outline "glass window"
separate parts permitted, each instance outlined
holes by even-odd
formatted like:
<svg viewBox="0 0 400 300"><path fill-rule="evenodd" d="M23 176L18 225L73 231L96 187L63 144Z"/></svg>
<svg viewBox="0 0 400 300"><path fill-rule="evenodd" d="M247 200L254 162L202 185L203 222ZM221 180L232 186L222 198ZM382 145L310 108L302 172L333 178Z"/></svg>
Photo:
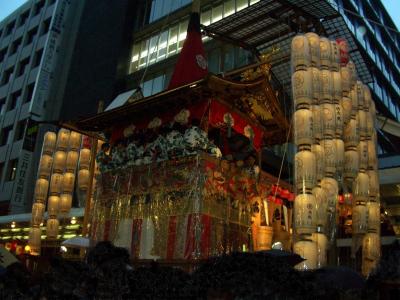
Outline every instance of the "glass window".
<svg viewBox="0 0 400 300"><path fill-rule="evenodd" d="M36 28L38 27L34 28L27 33L25 41L25 45L28 45L33 42L37 34L37 32L38 28Z"/></svg>
<svg viewBox="0 0 400 300"><path fill-rule="evenodd" d="M153 36L150 40L149 45L149 64L155 63L156 62L157 54L158 34L157 36Z"/></svg>
<svg viewBox="0 0 400 300"><path fill-rule="evenodd" d="M17 76L20 76L24 74L26 70L29 63L29 58L25 58L27 59L22 60L19 65L18 70Z"/></svg>
<svg viewBox="0 0 400 300"><path fill-rule="evenodd" d="M161 92L163 90L164 86L164 75L162 75L155 78L154 77L153 83L152 90L151 94L155 94Z"/></svg>
<svg viewBox="0 0 400 300"><path fill-rule="evenodd" d="M4 98L0 99L0 115L4 112L5 108L5 104L6 100L7 99Z"/></svg>
<svg viewBox="0 0 400 300"><path fill-rule="evenodd" d="M33 83L29 84L25 90L25 94L24 103L30 102L32 99L35 85L34 81Z"/></svg>
<svg viewBox="0 0 400 300"><path fill-rule="evenodd" d="M213 49L208 56L208 65L209 71L215 73L219 73L220 71L220 49Z"/></svg>
<svg viewBox="0 0 400 300"><path fill-rule="evenodd" d="M21 97L23 91L19 90L10 95L10 98L8 107L8 111L15 109Z"/></svg>
<svg viewBox="0 0 400 300"><path fill-rule="evenodd" d="M168 30L165 31L160 34L160 36L158 46L157 62L158 61L162 60L166 57L167 51L168 34Z"/></svg>
<svg viewBox="0 0 400 300"><path fill-rule="evenodd" d="M239 11L247 7L248 5L248 0L237 0L236 5L236 11Z"/></svg>
<svg viewBox="0 0 400 300"><path fill-rule="evenodd" d="M167 15L171 10L173 5L174 0L162 0L163 4L162 14L161 16ZM180 1L176 1L174 2L179 2L179 6L180 5Z"/></svg>
<svg viewBox="0 0 400 300"><path fill-rule="evenodd" d="M138 44L134 44L132 51L131 61L130 72L131 73L137 70L138 68L139 63L140 47L140 43L136 43Z"/></svg>
<svg viewBox="0 0 400 300"><path fill-rule="evenodd" d="M224 54L223 67L222 66L223 71L226 71L234 69L235 65L234 56L234 47L232 46L226 46L224 50Z"/></svg>
<svg viewBox="0 0 400 300"><path fill-rule="evenodd" d="M149 44L149 40L145 40L141 42L140 54L139 67L140 68L145 66L147 62L148 50Z"/></svg>
<svg viewBox="0 0 400 300"><path fill-rule="evenodd" d="M12 43L10 51L10 55L11 55L17 52L22 42L22 38L20 38L16 40Z"/></svg>
<svg viewBox="0 0 400 300"><path fill-rule="evenodd" d="M169 29L169 33L168 48L168 56L175 54L177 50L178 31L178 25L175 25Z"/></svg>
<svg viewBox="0 0 400 300"><path fill-rule="evenodd" d="M224 2L224 17L226 17L235 13L235 0L229 0Z"/></svg>
<svg viewBox="0 0 400 300"><path fill-rule="evenodd" d="M260 1L261 0L250 0L250 5L254 4Z"/></svg>
<svg viewBox="0 0 400 300"><path fill-rule="evenodd" d="M148 97L148 96L152 95L152 87L153 79L146 81L143 83L142 91L143 89L143 95L144 97Z"/></svg>
<svg viewBox="0 0 400 300"><path fill-rule="evenodd" d="M3 128L1 134L0 142L0 146L2 146L10 143L11 142L13 133L12 126L8 126L10 127Z"/></svg>
<svg viewBox="0 0 400 300"><path fill-rule="evenodd" d="M202 12L201 15L201 24L205 25L206 26L210 25L211 21L211 9L209 9L207 10Z"/></svg>
<svg viewBox="0 0 400 300"><path fill-rule="evenodd" d="M181 22L179 26L179 34L178 43L178 47L179 51L181 49L186 38L188 25L188 20Z"/></svg>
<svg viewBox="0 0 400 300"><path fill-rule="evenodd" d="M16 132L14 137L14 141L17 141L23 139L25 132L25 126L27 121L26 119L19 122L18 123L16 128Z"/></svg>
<svg viewBox="0 0 400 300"><path fill-rule="evenodd" d="M18 24L19 27L25 25L25 23L27 20L29 16L29 11L24 12L23 14L21 14L19 19Z"/></svg>
<svg viewBox="0 0 400 300"><path fill-rule="evenodd" d="M218 6L212 8L212 23L216 22L222 19L222 5L218 5Z"/></svg>

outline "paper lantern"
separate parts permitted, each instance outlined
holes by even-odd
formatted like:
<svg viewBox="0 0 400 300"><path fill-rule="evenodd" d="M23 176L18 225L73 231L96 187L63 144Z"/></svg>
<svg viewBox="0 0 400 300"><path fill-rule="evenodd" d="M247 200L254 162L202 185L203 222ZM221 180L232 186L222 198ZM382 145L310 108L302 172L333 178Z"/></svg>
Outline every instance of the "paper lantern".
<svg viewBox="0 0 400 300"><path fill-rule="evenodd" d="M336 148L336 169L337 173L342 174L344 170L344 154L345 150L344 143L342 139L334 139Z"/></svg>
<svg viewBox="0 0 400 300"><path fill-rule="evenodd" d="M346 66L349 70L350 76L350 87L351 89L356 82L357 78L357 73L355 65L353 61L349 61Z"/></svg>
<svg viewBox="0 0 400 300"><path fill-rule="evenodd" d="M54 218L51 218L47 220L46 227L46 233L47 239L57 239L59 230L59 223L58 219Z"/></svg>
<svg viewBox="0 0 400 300"><path fill-rule="evenodd" d="M294 137L295 143L297 146L306 145L311 145L313 142L313 114L310 110L306 109L300 109L295 111L294 116Z"/></svg>
<svg viewBox="0 0 400 300"><path fill-rule="evenodd" d="M43 222L43 218L45 210L45 206L43 203L37 202L32 205L32 215L31 222L33 226L35 226L39 227L42 222Z"/></svg>
<svg viewBox="0 0 400 300"><path fill-rule="evenodd" d="M89 170L85 169L80 169L78 173L78 188L81 190L86 190L88 189L89 181Z"/></svg>
<svg viewBox="0 0 400 300"><path fill-rule="evenodd" d="M51 177L49 194L52 195L58 195L61 193L62 189L63 179L63 175L58 173L54 173Z"/></svg>
<svg viewBox="0 0 400 300"><path fill-rule="evenodd" d="M370 274L373 269L375 269L380 258L380 247L381 243L379 234L375 233L368 233L363 237L362 252L362 275L366 277Z"/></svg>
<svg viewBox="0 0 400 300"><path fill-rule="evenodd" d="M74 173L72 173L66 172L68 173L64 173L62 183L62 193L72 193L74 189L75 177Z"/></svg>
<svg viewBox="0 0 400 300"><path fill-rule="evenodd" d="M352 233L357 235L358 234L365 234L367 231L367 208L365 204L358 204L352 207Z"/></svg>
<svg viewBox="0 0 400 300"><path fill-rule="evenodd" d="M308 40L305 35L301 34L297 34L292 40L291 45L291 56L292 72L296 71L297 70L304 70L308 67L310 66L310 52Z"/></svg>
<svg viewBox="0 0 400 300"><path fill-rule="evenodd" d="M365 111L361 110L360 109L357 113L357 121L359 129L360 138L362 139L366 139L367 137L367 114Z"/></svg>
<svg viewBox="0 0 400 300"><path fill-rule="evenodd" d="M336 145L335 140L331 139L325 139L321 141L321 145L323 146L324 150L324 154L325 160L324 164L325 170L325 176L332 176L336 173L337 155Z"/></svg>
<svg viewBox="0 0 400 300"><path fill-rule="evenodd" d="M357 122L355 119L350 119L344 129L343 138L345 145L346 150L352 148L356 149L358 145L359 141L359 132Z"/></svg>
<svg viewBox="0 0 400 300"><path fill-rule="evenodd" d="M70 194L61 194L60 199L60 213L64 214L68 214L70 212L72 205L72 195Z"/></svg>
<svg viewBox="0 0 400 300"><path fill-rule="evenodd" d="M53 163L53 158L49 155L46 154L42 155L40 160L38 173L38 177L48 179L50 175Z"/></svg>
<svg viewBox="0 0 400 300"><path fill-rule="evenodd" d="M317 268L321 268L327 265L327 255L328 245L328 240L325 234L321 233L313 233L311 237L311 240L315 242L317 245L317 252L318 250L317 259Z"/></svg>
<svg viewBox="0 0 400 300"><path fill-rule="evenodd" d="M48 199L47 207L48 215L51 216L57 216L59 212L60 198L59 196L50 196Z"/></svg>
<svg viewBox="0 0 400 300"><path fill-rule="evenodd" d="M322 126L321 116L322 118L321 111L321 106L319 105L313 105L311 106L312 116L312 124L313 126L312 131L314 136L314 140L317 141L321 140L322 138Z"/></svg>
<svg viewBox="0 0 400 300"><path fill-rule="evenodd" d="M309 44L310 51L311 57L311 65L317 67L321 66L320 65L320 38L317 33L309 32L304 35L307 37Z"/></svg>
<svg viewBox="0 0 400 300"><path fill-rule="evenodd" d="M77 165L79 154L77 151L70 151L67 153L66 164L65 170L73 173L75 172Z"/></svg>
<svg viewBox="0 0 400 300"><path fill-rule="evenodd" d="M56 151L54 155L53 166L53 172L61 173L64 171L66 163L66 157L67 159L66 152L64 151Z"/></svg>
<svg viewBox="0 0 400 300"><path fill-rule="evenodd" d="M53 132L48 131L44 136L44 138L42 150L42 154L45 154L52 155L55 149L56 143L57 135Z"/></svg>
<svg viewBox="0 0 400 300"><path fill-rule="evenodd" d="M331 62L331 66L332 70L337 71L339 71L340 67L340 56L339 47L336 41L332 40L330 41L331 45L331 57L332 55Z"/></svg>
<svg viewBox="0 0 400 300"><path fill-rule="evenodd" d="M356 81L355 88L355 89L357 93L358 108L359 110L363 110L364 108L364 84L360 81Z"/></svg>
<svg viewBox="0 0 400 300"><path fill-rule="evenodd" d="M354 197L356 202L360 202L365 203L368 201L369 191L369 178L368 174L363 172L359 172L354 182L353 187L353 191Z"/></svg>
<svg viewBox="0 0 400 300"><path fill-rule="evenodd" d="M344 65L348 64L349 60L349 48L348 44L346 40L342 38L337 38L336 41L339 47L340 62L343 66Z"/></svg>
<svg viewBox="0 0 400 300"><path fill-rule="evenodd" d="M320 96L320 81L321 77L319 69L315 67L310 67L312 68L308 68L311 70L312 80L312 87L313 103L315 104L319 104Z"/></svg>
<svg viewBox="0 0 400 300"><path fill-rule="evenodd" d="M320 37L320 64L321 68L329 69L331 67L332 55L331 48L331 44L329 39L325 37Z"/></svg>
<svg viewBox="0 0 400 300"><path fill-rule="evenodd" d="M378 165L376 149L376 145L374 141L372 140L368 140L367 142L366 140L368 152L367 156L368 158L368 163L367 168L376 170Z"/></svg>
<svg viewBox="0 0 400 300"><path fill-rule="evenodd" d="M68 147L70 134L70 131L62 128L63 129L60 129L57 135L57 138L56 149L59 150L65 151Z"/></svg>
<svg viewBox="0 0 400 300"><path fill-rule="evenodd" d="M368 145L367 141L363 141L361 140L358 145L357 148L357 150L359 154L359 160L360 158L359 165L359 169L364 171L367 170L368 164Z"/></svg>
<svg viewBox="0 0 400 300"><path fill-rule="evenodd" d="M376 170L369 170L368 169L367 174L369 178L369 198L376 199L376 197L378 197L380 193L379 192L379 186L378 171Z"/></svg>
<svg viewBox="0 0 400 300"><path fill-rule="evenodd" d="M320 186L317 186L313 188L312 193L314 195L316 203L316 212L317 226L321 228L325 229L327 220L327 215L328 203L327 196L325 192Z"/></svg>
<svg viewBox="0 0 400 300"><path fill-rule="evenodd" d="M312 103L312 96L313 98L312 89L312 81L311 69L305 70L299 70L293 73L292 78L292 89L294 104L294 108L309 108Z"/></svg>
<svg viewBox="0 0 400 300"><path fill-rule="evenodd" d="M36 256L40 255L41 247L41 228L39 227L34 227L30 228L28 245L30 246L30 255Z"/></svg>
<svg viewBox="0 0 400 300"><path fill-rule="evenodd" d="M366 112L366 139L371 139L373 134L374 134L375 130L375 117L372 116L371 112Z"/></svg>
<svg viewBox="0 0 400 300"><path fill-rule="evenodd" d="M34 193L34 199L36 202L40 202L44 203L47 198L49 184L48 180L43 178L40 178L36 180L36 181Z"/></svg>
<svg viewBox="0 0 400 300"><path fill-rule="evenodd" d="M375 102L371 99L369 110L373 119L374 120L375 120L376 114L376 109Z"/></svg>
<svg viewBox="0 0 400 300"><path fill-rule="evenodd" d="M316 243L311 240L303 240L296 242L293 247L294 253L295 253L299 255L306 260L296 265L295 268L301 270L308 270L315 269L317 268L318 248Z"/></svg>
<svg viewBox="0 0 400 300"><path fill-rule="evenodd" d="M351 150L346 150L344 156L344 179L350 181L348 182L352 182L356 177L359 171L359 156L357 151L353 149L349 149Z"/></svg>
<svg viewBox="0 0 400 300"><path fill-rule="evenodd" d="M322 129L323 137L326 138L333 138L335 135L336 128L335 115L335 105L330 103L323 103L322 105L321 103L321 107L322 115L321 113L322 123Z"/></svg>
<svg viewBox="0 0 400 300"><path fill-rule="evenodd" d="M381 224L380 217L380 203L376 202L369 202L367 203L368 217L367 223L368 225L368 232L374 232L379 233Z"/></svg>
<svg viewBox="0 0 400 300"><path fill-rule="evenodd" d="M364 84L363 86L364 100L364 104L363 108L365 111L369 111L370 105L373 100L372 99L371 93L369 88L368 86Z"/></svg>
<svg viewBox="0 0 400 300"><path fill-rule="evenodd" d="M315 232L317 224L317 220L316 207L317 209L316 199L313 194L300 194L296 196L294 204L294 223L297 234L304 234L311 233Z"/></svg>
<svg viewBox="0 0 400 300"><path fill-rule="evenodd" d="M320 70L320 103L332 103L333 85L333 80L331 71L327 70Z"/></svg>
<svg viewBox="0 0 400 300"><path fill-rule="evenodd" d="M346 125L349 121L351 117L352 107L352 102L350 98L344 95L340 101L340 105L342 106L343 120L344 125Z"/></svg>
<svg viewBox="0 0 400 300"><path fill-rule="evenodd" d="M320 185L321 187L324 191L326 195L328 208L336 208L338 192L339 191L338 184L338 183L334 178L326 177L321 180L321 184Z"/></svg>
<svg viewBox="0 0 400 300"><path fill-rule="evenodd" d="M70 150L74 150L76 151L80 148L81 144L81 134L77 132L73 131L71 131L69 139L69 148Z"/></svg>
<svg viewBox="0 0 400 300"><path fill-rule="evenodd" d="M79 159L79 168L82 169L89 169L90 161L90 156L91 152L90 149L83 148L85 149L81 149Z"/></svg>
<svg viewBox="0 0 400 300"><path fill-rule="evenodd" d="M352 118L356 118L358 110L358 97L357 93L356 88L354 85L350 92L350 98L352 102L352 107L351 116Z"/></svg>
<svg viewBox="0 0 400 300"><path fill-rule="evenodd" d="M332 84L333 82L332 89L333 93L332 97L335 103L339 103L342 97L342 84L340 72L336 71L332 71L334 72L331 72L332 76Z"/></svg>
<svg viewBox="0 0 400 300"><path fill-rule="evenodd" d="M335 136L341 138L343 134L344 129L344 125L343 110L341 104L334 104L335 110L335 126L336 124L335 131Z"/></svg>
<svg viewBox="0 0 400 300"><path fill-rule="evenodd" d="M315 185L316 181L316 162L315 155L310 151L298 151L295 156L295 173L296 187L299 192L311 191Z"/></svg>
<svg viewBox="0 0 400 300"><path fill-rule="evenodd" d="M316 161L316 177L317 181L319 181L324 177L325 171L325 160L324 149L321 145L317 144L313 144L311 147L311 152L315 155Z"/></svg>
<svg viewBox="0 0 400 300"><path fill-rule="evenodd" d="M348 96L352 87L351 84L351 74L349 68L346 66L342 66L340 69L341 83L342 87L342 91L344 96Z"/></svg>

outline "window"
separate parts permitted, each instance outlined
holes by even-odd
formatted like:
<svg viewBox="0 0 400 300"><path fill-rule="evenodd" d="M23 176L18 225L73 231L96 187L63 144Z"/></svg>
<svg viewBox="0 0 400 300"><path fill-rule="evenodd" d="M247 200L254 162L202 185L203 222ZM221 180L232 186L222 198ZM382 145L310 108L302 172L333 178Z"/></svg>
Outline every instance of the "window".
<svg viewBox="0 0 400 300"><path fill-rule="evenodd" d="M10 55L12 55L17 52L22 42L22 38L20 38L16 40L12 43L10 53Z"/></svg>
<svg viewBox="0 0 400 300"><path fill-rule="evenodd" d="M43 0L41 0L39 1L35 4L33 12L33 16L34 16L38 15L41 11L45 4L45 1Z"/></svg>
<svg viewBox="0 0 400 300"><path fill-rule="evenodd" d="M38 28L36 28L38 27L34 28L29 31L26 36L25 45L28 45L32 43L36 37Z"/></svg>
<svg viewBox="0 0 400 300"><path fill-rule="evenodd" d="M20 15L18 23L18 27L23 26L26 22L29 17L29 11L26 11L26 12Z"/></svg>
<svg viewBox="0 0 400 300"><path fill-rule="evenodd" d="M2 146L10 143L12 139L11 138L13 133L12 126L8 126L10 127L3 128L1 133L0 142L0 146Z"/></svg>
<svg viewBox="0 0 400 300"><path fill-rule="evenodd" d="M4 50L3 48L0 52L0 63L3 61L6 55L7 51L6 47Z"/></svg>
<svg viewBox="0 0 400 300"><path fill-rule="evenodd" d="M248 0L237 0L236 3L236 11L239 11L247 7L248 5Z"/></svg>
<svg viewBox="0 0 400 300"><path fill-rule="evenodd" d="M25 72L28 66L29 62L29 58L26 58L20 62L17 74L18 77L23 75Z"/></svg>
<svg viewBox="0 0 400 300"><path fill-rule="evenodd" d="M31 83L31 84L27 86L25 94L26 96L25 95L24 103L30 102L32 100L34 89L35 83Z"/></svg>
<svg viewBox="0 0 400 300"><path fill-rule="evenodd" d="M169 31L169 36L168 51L168 55L171 55L176 53L177 49L177 42L178 36L177 38L178 32L178 25L174 25L176 26L171 27Z"/></svg>
<svg viewBox="0 0 400 300"><path fill-rule="evenodd" d="M10 95L10 99L8 109L8 111L15 109L20 99L22 93L21 90L18 90Z"/></svg>
<svg viewBox="0 0 400 300"><path fill-rule="evenodd" d="M35 54L33 61L32 68L34 68L40 65L41 60L43 52L43 49L39 49L41 50L38 50Z"/></svg>
<svg viewBox="0 0 400 300"><path fill-rule="evenodd" d="M224 2L224 17L226 17L235 13L235 1L233 0L229 0Z"/></svg>
<svg viewBox="0 0 400 300"><path fill-rule="evenodd" d="M0 115L3 114L4 111L3 111L5 107L6 98L2 98L1 100L0 98Z"/></svg>
<svg viewBox="0 0 400 300"><path fill-rule="evenodd" d="M178 47L179 51L181 49L186 38L188 25L189 21L190 20L188 20L181 22L179 25L179 32L178 43Z"/></svg>
<svg viewBox="0 0 400 300"><path fill-rule="evenodd" d="M19 122L18 123L16 127L14 139L14 141L18 141L22 139L23 139L25 133L25 129L27 121L27 119L26 119Z"/></svg>
<svg viewBox="0 0 400 300"><path fill-rule="evenodd" d="M1 80L1 85L7 84L11 79L13 72L13 67L10 68L4 71L2 81Z"/></svg>
<svg viewBox="0 0 400 300"><path fill-rule="evenodd" d="M222 19L222 5L218 5L220 6L213 7L212 10L212 23L216 22Z"/></svg>
<svg viewBox="0 0 400 300"><path fill-rule="evenodd" d="M157 61L162 60L166 57L167 49L168 36L168 32L167 30L163 32L162 32L160 36L158 47L158 50Z"/></svg>
<svg viewBox="0 0 400 300"><path fill-rule="evenodd" d="M6 36L7 36L11 34L15 26L15 21L14 21L10 23L6 26L5 35Z"/></svg>
<svg viewBox="0 0 400 300"><path fill-rule="evenodd" d="M19 159L16 159L9 161L7 173L6 179L7 181L11 181L15 180L17 172L18 160Z"/></svg>
<svg viewBox="0 0 400 300"><path fill-rule="evenodd" d="M41 31L40 35L44 35L44 34L48 33L48 32L50 28L50 26L51 18L50 18L46 20L42 23Z"/></svg>

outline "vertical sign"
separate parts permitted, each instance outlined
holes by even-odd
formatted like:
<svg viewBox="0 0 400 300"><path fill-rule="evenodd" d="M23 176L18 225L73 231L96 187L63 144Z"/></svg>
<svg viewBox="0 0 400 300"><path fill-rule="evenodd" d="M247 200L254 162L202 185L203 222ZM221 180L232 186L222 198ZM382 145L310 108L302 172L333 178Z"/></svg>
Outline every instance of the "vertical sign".
<svg viewBox="0 0 400 300"><path fill-rule="evenodd" d="M15 178L11 202L11 207L13 211L10 213L19 213L24 212L27 204L24 198L26 188L26 184L28 179L29 169L31 164L31 160L32 154L31 152L25 150L21 150L21 155L20 155L16 170L16 176Z"/></svg>

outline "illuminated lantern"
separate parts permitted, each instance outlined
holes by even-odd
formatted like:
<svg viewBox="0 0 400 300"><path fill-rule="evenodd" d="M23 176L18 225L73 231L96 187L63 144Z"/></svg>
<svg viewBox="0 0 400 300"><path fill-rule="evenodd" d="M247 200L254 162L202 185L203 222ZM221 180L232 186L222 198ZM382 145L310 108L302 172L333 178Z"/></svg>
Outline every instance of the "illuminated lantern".
<svg viewBox="0 0 400 300"><path fill-rule="evenodd" d="M79 170L78 175L78 188L82 190L86 190L88 189L89 181L89 170L85 169L81 169L83 170Z"/></svg>
<svg viewBox="0 0 400 300"><path fill-rule="evenodd" d="M373 134L374 134L375 128L375 118L376 117L372 116L371 112L366 112L366 137L367 139L371 139Z"/></svg>
<svg viewBox="0 0 400 300"><path fill-rule="evenodd" d="M294 126L295 128L294 133L294 137L295 143L297 146L306 145L311 145L313 142L313 115L311 111L307 109L300 109L295 111L294 116Z"/></svg>
<svg viewBox="0 0 400 300"><path fill-rule="evenodd" d="M52 155L55 149L56 143L57 135L53 132L48 131L44 136L43 146L42 150L42 154L45 154Z"/></svg>
<svg viewBox="0 0 400 300"><path fill-rule="evenodd" d="M341 137L343 134L344 129L343 110L341 105L339 104L334 104L335 110L335 126L336 124L335 130L335 134L337 137Z"/></svg>
<svg viewBox="0 0 400 300"><path fill-rule="evenodd" d="M368 164L368 145L367 141L360 141L358 145L357 150L359 154L359 160L360 158L359 165L359 169L364 171L367 170Z"/></svg>
<svg viewBox="0 0 400 300"><path fill-rule="evenodd" d="M372 140L368 140L367 143L368 155L367 153L368 161L368 169L372 169L376 170L377 168L378 163L377 159L376 146L375 142Z"/></svg>
<svg viewBox="0 0 400 300"><path fill-rule="evenodd" d="M64 151L56 151L54 155L53 166L53 172L61 173L64 171L66 163L66 152Z"/></svg>
<svg viewBox="0 0 400 300"><path fill-rule="evenodd" d="M322 137L321 114L321 109L320 105L312 105L311 109L312 113L312 123L313 127L312 129L314 137L315 140L318 141L323 138ZM297 131L297 127L295 127L296 129Z"/></svg>
<svg viewBox="0 0 400 300"><path fill-rule="evenodd" d="M352 87L351 84L351 76L349 68L346 66L344 66L340 68L341 83L342 87L343 95L348 96Z"/></svg>
<svg viewBox="0 0 400 300"><path fill-rule="evenodd" d="M342 107L343 117L343 121L344 125L348 123L351 117L352 107L352 102L350 98L344 95L340 101L340 103Z"/></svg>
<svg viewBox="0 0 400 300"><path fill-rule="evenodd" d="M65 170L73 173L75 172L78 160L79 154L77 151L70 151L67 153L66 164Z"/></svg>
<svg viewBox="0 0 400 300"><path fill-rule="evenodd" d="M312 193L314 195L316 203L316 210L317 226L323 228L325 228L327 219L327 215L328 203L327 197L325 191L319 186L317 186L313 188Z"/></svg>
<svg viewBox="0 0 400 300"><path fill-rule="evenodd" d="M352 107L351 116L352 118L356 118L358 110L358 97L355 85L351 90L350 93L350 98L352 102Z"/></svg>
<svg viewBox="0 0 400 300"><path fill-rule="evenodd" d="M361 110L359 110L357 114L357 119L359 130L360 135L361 139L366 139L367 135L367 114L365 111Z"/></svg>
<svg viewBox="0 0 400 300"><path fill-rule="evenodd" d="M321 68L329 69L331 66L332 57L331 48L331 44L329 39L325 37L320 37L320 64Z"/></svg>
<svg viewBox="0 0 400 300"><path fill-rule="evenodd" d="M89 149L83 148L85 149L81 149L80 153L79 162L79 168L82 169L89 169L90 159L90 149Z"/></svg>
<svg viewBox="0 0 400 300"><path fill-rule="evenodd" d="M336 41L332 40L330 41L331 45L331 54L332 58L331 59L331 66L332 70L337 71L340 69L340 56L339 47Z"/></svg>
<svg viewBox="0 0 400 300"><path fill-rule="evenodd" d="M328 103L324 103L320 105L321 107L322 115L321 113L322 123L322 129L323 137L326 138L333 138L335 135L336 126L335 119L335 105L333 104Z"/></svg>
<svg viewBox="0 0 400 300"><path fill-rule="evenodd" d="M31 228L30 228L28 245L30 246L30 255L32 255L36 256L40 255L41 243L41 228L39 227L33 227Z"/></svg>
<svg viewBox="0 0 400 300"><path fill-rule="evenodd" d="M70 135L70 131L62 128L63 129L60 129L57 135L57 138L56 149L59 150L65 151L68 147Z"/></svg>
<svg viewBox="0 0 400 300"><path fill-rule="evenodd" d="M60 198L59 196L50 196L48 199L47 207L48 215L51 216L57 216L59 212Z"/></svg>
<svg viewBox="0 0 400 300"><path fill-rule="evenodd" d="M59 230L59 223L58 219L52 218L51 218L47 220L46 227L46 233L47 239L57 239L58 234Z"/></svg>
<svg viewBox="0 0 400 300"><path fill-rule="evenodd" d="M45 202L48 192L49 184L48 180L43 178L40 178L36 180L34 195L34 198L36 202Z"/></svg>
<svg viewBox="0 0 400 300"><path fill-rule="evenodd" d="M369 110L373 119L374 120L375 120L376 112L376 107L374 101L371 99Z"/></svg>
<svg viewBox="0 0 400 300"><path fill-rule="evenodd" d="M308 234L315 232L317 224L316 203L316 199L313 194L300 194L296 196L294 203L294 223L297 234Z"/></svg>
<svg viewBox="0 0 400 300"><path fill-rule="evenodd" d="M380 219L380 204L377 202L369 202L367 203L368 217L368 232L374 232L379 233L381 224Z"/></svg>
<svg viewBox="0 0 400 300"><path fill-rule="evenodd" d="M369 191L369 177L367 173L359 172L357 176L353 185L353 191L356 203L357 202L361 202L365 203L368 201Z"/></svg>
<svg viewBox="0 0 400 300"><path fill-rule="evenodd" d="M60 199L60 213L64 214L68 214L69 213L72 206L72 195L70 194L61 194Z"/></svg>
<svg viewBox="0 0 400 300"><path fill-rule="evenodd" d="M344 154L344 179L349 181L352 182L356 177L359 171L359 156L357 151L353 149L349 149L351 150L346 150Z"/></svg>
<svg viewBox="0 0 400 300"><path fill-rule="evenodd" d="M357 78L357 73L355 65L352 61L349 61L346 66L349 70L350 76L350 87L351 89L356 82Z"/></svg>
<svg viewBox="0 0 400 300"><path fill-rule="evenodd" d="M311 55L311 65L317 67L321 66L320 65L320 38L317 33L309 32L305 34L308 40L309 44L310 51Z"/></svg>
<svg viewBox="0 0 400 300"><path fill-rule="evenodd" d="M77 132L73 131L71 131L69 139L69 149L71 150L75 150L75 151L79 149L81 145L81 134Z"/></svg>
<svg viewBox="0 0 400 300"><path fill-rule="evenodd" d="M312 78L312 86L313 102L314 104L318 104L319 103L320 95L320 73L319 69L315 67L311 67L310 70L311 70Z"/></svg>
<svg viewBox="0 0 400 300"><path fill-rule="evenodd" d="M328 244L328 240L325 234L321 233L313 233L311 237L312 241L314 241L317 245L318 254L317 257L317 268L321 268L327 265L327 254Z"/></svg>
<svg viewBox="0 0 400 300"><path fill-rule="evenodd" d="M315 155L310 151L298 151L295 156L295 177L297 190L300 192L311 191L315 185L316 181L316 162Z"/></svg>
<svg viewBox="0 0 400 300"><path fill-rule="evenodd" d="M380 244L381 246L380 238L379 234L375 233L368 233L363 237L362 252L362 272L363 276L367 277L370 273L376 266L380 258Z"/></svg>
<svg viewBox="0 0 400 300"><path fill-rule="evenodd" d="M357 81L355 87L355 89L357 93L358 108L359 110L363 110L364 108L364 85L361 81Z"/></svg>
<svg viewBox="0 0 400 300"><path fill-rule="evenodd" d="M328 70L321 70L320 73L320 79L321 77L320 84L320 103L331 103L332 101L333 87L332 72Z"/></svg>
<svg viewBox="0 0 400 300"><path fill-rule="evenodd" d="M332 84L333 92L333 99L336 103L340 103L339 102L342 97L342 84L340 72L334 71L330 73L332 74L332 80L333 86Z"/></svg>
<svg viewBox="0 0 400 300"><path fill-rule="evenodd" d="M346 40L342 38L337 38L336 41L339 47L340 63L343 65L345 65L349 63L349 48L348 44Z"/></svg>
<svg viewBox="0 0 400 300"><path fill-rule="evenodd" d="M363 85L364 101L364 107L363 107L365 111L369 111L370 105L372 101L371 93L369 87L367 85Z"/></svg>
<svg viewBox="0 0 400 300"><path fill-rule="evenodd" d="M359 132L357 124L357 121L354 119L350 119L350 120L347 124L344 129L343 138L345 144L345 148L347 149L352 148L357 148L359 141Z"/></svg>
<svg viewBox="0 0 400 300"><path fill-rule="evenodd" d="M338 185L337 181L334 178L326 177L321 180L321 187L324 191L326 195L327 199L328 207L332 208L336 208L338 191L339 191Z"/></svg>
<svg viewBox="0 0 400 300"><path fill-rule="evenodd" d="M68 173L64 173L63 177L62 186L62 192L65 193L72 193L74 188L75 179L75 175L72 173L66 172Z"/></svg>
<svg viewBox="0 0 400 300"><path fill-rule="evenodd" d="M324 177L325 171L325 163L324 149L321 145L317 144L313 144L311 147L311 152L315 155L316 161L316 177L317 181L319 181Z"/></svg>
<svg viewBox="0 0 400 300"><path fill-rule="evenodd" d="M53 158L50 156L46 154L44 155L42 155L40 160L38 174L40 178L44 178L48 179L50 175L53 162Z"/></svg>
<svg viewBox="0 0 400 300"><path fill-rule="evenodd" d="M273 234L273 228L269 226L258 226L257 231L256 247L256 251L270 250L271 249Z"/></svg>
<svg viewBox="0 0 400 300"><path fill-rule="evenodd" d="M292 78L292 90L295 108L304 108L302 107L308 108L312 103L312 84L311 79L312 81L311 69L305 70L299 70L293 73Z"/></svg>
<svg viewBox="0 0 400 300"><path fill-rule="evenodd" d="M344 154L345 150L344 147L344 143L342 139L334 139L336 147L336 171L340 174L342 174L344 166Z"/></svg>
<svg viewBox="0 0 400 300"><path fill-rule="evenodd" d="M368 170L367 173L369 177L369 196L370 200L375 199L379 194L379 186L378 171L376 170Z"/></svg>
<svg viewBox="0 0 400 300"><path fill-rule="evenodd" d="M367 231L367 209L366 205L362 204L358 204L352 207L352 230L353 234L365 234Z"/></svg>
<svg viewBox="0 0 400 300"><path fill-rule="evenodd" d="M308 67L310 66L310 52L308 40L305 35L301 34L297 34L292 40L291 47L291 54L292 72L296 71L297 70L304 70Z"/></svg>
<svg viewBox="0 0 400 300"><path fill-rule="evenodd" d="M318 249L317 245L314 241L310 240L303 240L296 242L293 247L294 253L298 254L299 255L306 260L296 265L295 268L301 270L305 270L316 269L317 267Z"/></svg>
<svg viewBox="0 0 400 300"><path fill-rule="evenodd" d="M37 226L38 227L43 222L43 218L45 210L45 205L42 203L37 202L32 205L32 217L31 222L33 226Z"/></svg>
<svg viewBox="0 0 400 300"><path fill-rule="evenodd" d="M61 193L62 189L63 179L63 175L58 173L54 173L53 175L52 173L50 184L50 192L49 190L50 195L57 195Z"/></svg>
<svg viewBox="0 0 400 300"><path fill-rule="evenodd" d="M331 139L325 139L321 141L321 145L323 146L324 150L325 164L324 162L325 172L325 176L333 176L336 172L336 166L337 156L336 145L335 140Z"/></svg>

